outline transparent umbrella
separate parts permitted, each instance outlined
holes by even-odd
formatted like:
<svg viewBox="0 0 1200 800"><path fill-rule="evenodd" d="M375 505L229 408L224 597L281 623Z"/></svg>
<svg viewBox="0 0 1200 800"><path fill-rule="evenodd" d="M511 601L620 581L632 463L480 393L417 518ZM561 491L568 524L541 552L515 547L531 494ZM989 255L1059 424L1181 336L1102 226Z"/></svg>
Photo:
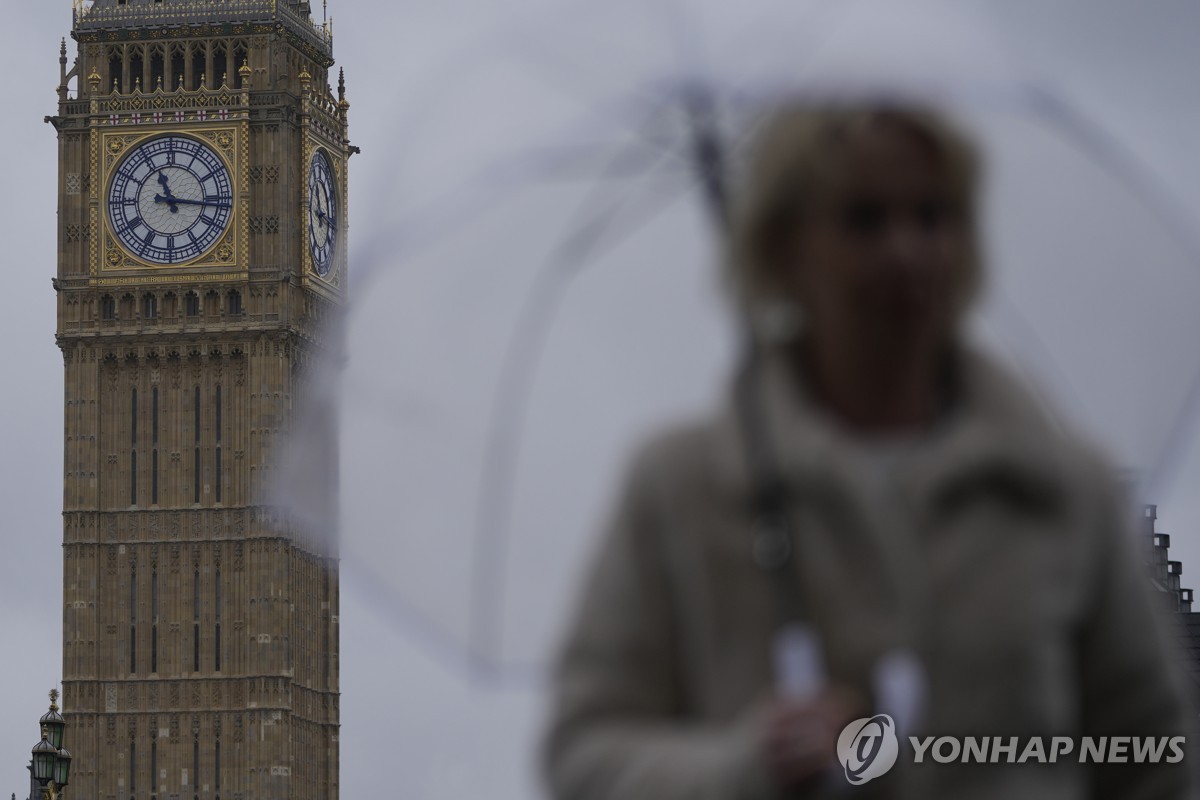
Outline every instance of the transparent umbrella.
<svg viewBox="0 0 1200 800"><path fill-rule="evenodd" d="M1170 470L1173 444L1191 412L1200 362L1200 248L1185 212L1141 162L1136 148L1090 120L1050 84L1029 73L963 4L860 2L646 3L629 1L571 7L490 31L469 47L449 54L428 93L400 107L396 165L383 176L370 223L357 220L350 312L344 322L344 360L313 386L340 394L342 475L339 551L345 566L407 635L473 683L536 685L630 448L646 433L672 420L703 412L719 400L738 349L740 324L722 293L719 276L724 195L760 113L782 98L824 101L853 96L914 99L947 108L982 144L987 158L986 211L987 288L973 325L974 335L1018 367L1065 425L1085 428L1124 466L1153 482ZM319 530L332 527L306 500L304 466L326 443L307 439L303 425L293 440L283 502ZM309 403L314 410L332 408L328 397Z"/></svg>

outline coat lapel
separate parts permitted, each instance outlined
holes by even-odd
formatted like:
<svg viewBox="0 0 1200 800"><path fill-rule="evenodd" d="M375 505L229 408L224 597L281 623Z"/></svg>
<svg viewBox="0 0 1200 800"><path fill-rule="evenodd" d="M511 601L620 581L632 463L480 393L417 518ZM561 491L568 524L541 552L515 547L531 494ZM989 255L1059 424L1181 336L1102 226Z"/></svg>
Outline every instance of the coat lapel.
<svg viewBox="0 0 1200 800"><path fill-rule="evenodd" d="M795 567L799 591L806 592L813 622L824 628L831 619L859 618L868 624L890 628L890 635L879 637L880 646L910 646L920 650L927 633L922 627L931 617L926 541L922 537L928 521L941 514L951 514L979 492L999 492L1004 501L1052 509L1062 492L1055 442L1061 440L1054 426L1014 378L974 350L962 349L956 358L956 403L944 420L914 447L896 478L894 502L885 509L873 508L861 461L854 459L855 440L816 405L785 353L772 350L763 355L756 377L764 431L792 500L798 523ZM845 609L813 608L815 603L841 603ZM826 639L846 639L844 632L836 637L826 628ZM804 530L806 520L817 530Z"/></svg>

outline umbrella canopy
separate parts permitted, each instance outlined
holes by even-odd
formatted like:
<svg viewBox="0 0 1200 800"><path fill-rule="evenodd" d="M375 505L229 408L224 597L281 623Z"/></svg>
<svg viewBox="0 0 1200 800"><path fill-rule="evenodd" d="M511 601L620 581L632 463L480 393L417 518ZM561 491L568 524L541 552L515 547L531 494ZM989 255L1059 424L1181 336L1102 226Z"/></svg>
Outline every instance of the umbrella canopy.
<svg viewBox="0 0 1200 800"><path fill-rule="evenodd" d="M722 232L712 211L723 181L733 178L761 114L785 98L827 102L856 98L920 101L945 108L980 142L986 158L985 215L986 285L971 334L1013 364L1065 426L1083 429L1107 447L1115 463L1153 481L1166 472L1200 372L1200 249L1184 211L1139 158L1137 148L1093 122L1051 84L1026 70L986 24L959 4L859 2L645 3L578 4L507 23L447 55L436 79L398 108L396 162L372 174L374 203L357 220L352 303L342 331L346 360L314 383L313 413L328 413L340 400L342 469L339 552L405 634L472 679L537 681L630 449L651 430L705 412L721 400L742 327L721 289ZM281 499L318 531L334 529L322 510L309 507L303 467L329 443L307 439L300 425ZM704 161L699 144L717 145L720 162Z"/></svg>

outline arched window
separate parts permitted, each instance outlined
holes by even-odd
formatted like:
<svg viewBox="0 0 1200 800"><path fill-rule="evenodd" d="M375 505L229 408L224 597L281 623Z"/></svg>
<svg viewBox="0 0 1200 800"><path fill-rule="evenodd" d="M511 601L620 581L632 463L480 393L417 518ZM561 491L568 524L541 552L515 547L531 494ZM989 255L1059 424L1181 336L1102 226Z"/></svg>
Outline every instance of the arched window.
<svg viewBox="0 0 1200 800"><path fill-rule="evenodd" d="M151 674L157 673L157 642L158 604L158 580L157 571L155 568L152 572L151 598ZM152 769L152 776L156 770Z"/></svg>
<svg viewBox="0 0 1200 800"><path fill-rule="evenodd" d="M137 506L137 473L138 469L137 454L138 403L137 388L133 388L131 392L131 449L130 472L130 506Z"/></svg>
<svg viewBox="0 0 1200 800"><path fill-rule="evenodd" d="M215 88L220 88L229 82L227 53L223 45L217 45L213 50L212 58L213 66L213 75L209 77L209 85Z"/></svg>
<svg viewBox="0 0 1200 800"><path fill-rule="evenodd" d="M176 317L178 312L177 307L177 297L173 292L169 292L164 295L161 310L162 316L168 319L172 319Z"/></svg>
<svg viewBox="0 0 1200 800"><path fill-rule="evenodd" d="M179 45L174 45L171 47L170 60L170 86L165 87L171 91L182 87L182 83L185 75L185 61L183 48Z"/></svg>
<svg viewBox="0 0 1200 800"><path fill-rule="evenodd" d="M143 319L152 320L158 318L158 303L157 298L154 294L146 293L142 299L142 315Z"/></svg>
<svg viewBox="0 0 1200 800"><path fill-rule="evenodd" d="M150 68L150 83L147 89L151 91L165 89L170 90L172 87L165 85L165 79L166 75L164 54L161 47L156 47L152 53L149 60Z"/></svg>
<svg viewBox="0 0 1200 800"><path fill-rule="evenodd" d="M222 597L221 574L219 567L215 572L215 623L214 660L215 672L221 672L221 631Z"/></svg>
<svg viewBox="0 0 1200 800"><path fill-rule="evenodd" d="M201 388L197 385L194 390L194 439L195 443L194 454L194 503L199 504L201 500L201 450L200 446L201 434L201 409L200 405L201 395Z"/></svg>
<svg viewBox="0 0 1200 800"><path fill-rule="evenodd" d="M206 316L218 316L220 309L220 294L215 290L211 290L205 294L205 312Z"/></svg>
<svg viewBox="0 0 1200 800"><path fill-rule="evenodd" d="M115 320L117 315L116 302L112 296L106 294L101 299L101 318L104 320Z"/></svg>
<svg viewBox="0 0 1200 800"><path fill-rule="evenodd" d="M122 296L120 303L120 318L128 320L134 318L135 304L135 300L132 294L126 294Z"/></svg>
<svg viewBox="0 0 1200 800"><path fill-rule="evenodd" d="M194 572L194 596L193 600L194 612L193 659L193 672L198 673L200 670L200 573L198 567Z"/></svg>
<svg viewBox="0 0 1200 800"><path fill-rule="evenodd" d="M222 414L223 410L222 401L222 388L218 384L215 388L215 402L214 406L215 416L215 465L215 502L222 503L222 484L223 480L222 469Z"/></svg>
<svg viewBox="0 0 1200 800"><path fill-rule="evenodd" d="M200 315L201 308L199 295L194 291L189 291L185 296L185 314L189 317L196 317Z"/></svg>
<svg viewBox="0 0 1200 800"><path fill-rule="evenodd" d="M242 296L238 290L229 290L227 297L227 313L231 316L241 316L243 312Z"/></svg>
<svg viewBox="0 0 1200 800"><path fill-rule="evenodd" d="M129 650L130 668L130 674L136 674L136 630L137 608L137 576L135 568L131 568L130 575L130 646Z"/></svg>
<svg viewBox="0 0 1200 800"><path fill-rule="evenodd" d="M158 448L159 430L159 391L156 386L152 391L152 467L151 484L152 492L151 505L158 505L159 501L159 452Z"/></svg>
<svg viewBox="0 0 1200 800"><path fill-rule="evenodd" d="M139 47L132 47L129 59L129 73L131 86L135 89L140 88L143 92L149 88L143 84L144 76L144 69L145 63L142 49Z"/></svg>
<svg viewBox="0 0 1200 800"><path fill-rule="evenodd" d="M120 93L124 93L123 72L123 60L117 51L112 51L109 57L109 86L104 88Z"/></svg>
<svg viewBox="0 0 1200 800"><path fill-rule="evenodd" d="M206 54L203 44L193 44L192 55L192 78L190 88L193 90L201 89L207 79L206 73Z"/></svg>

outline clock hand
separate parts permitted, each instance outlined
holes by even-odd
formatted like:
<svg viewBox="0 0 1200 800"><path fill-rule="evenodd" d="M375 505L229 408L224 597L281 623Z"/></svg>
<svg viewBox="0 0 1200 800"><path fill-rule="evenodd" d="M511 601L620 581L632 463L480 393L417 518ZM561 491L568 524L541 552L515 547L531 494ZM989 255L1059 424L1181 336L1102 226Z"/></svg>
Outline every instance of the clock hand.
<svg viewBox="0 0 1200 800"><path fill-rule="evenodd" d="M318 219L322 222L325 227L332 231L336 231L336 224L334 219L318 209L317 212Z"/></svg>
<svg viewBox="0 0 1200 800"><path fill-rule="evenodd" d="M160 204L167 203L173 206L176 204L198 206L210 206L218 208L230 209L232 204L204 201L190 200L181 198L169 197L165 197L162 195L155 195L155 202Z"/></svg>
<svg viewBox="0 0 1200 800"><path fill-rule="evenodd" d="M321 202L322 198L319 194L317 197L316 213L320 221L321 221L332 230L336 230L336 226L333 218L321 209Z"/></svg>
<svg viewBox="0 0 1200 800"><path fill-rule="evenodd" d="M169 180L164 171L160 171L157 181L162 187L171 213L178 213L178 206L176 205L174 196L169 187L168 182ZM158 202L157 197L155 202Z"/></svg>

